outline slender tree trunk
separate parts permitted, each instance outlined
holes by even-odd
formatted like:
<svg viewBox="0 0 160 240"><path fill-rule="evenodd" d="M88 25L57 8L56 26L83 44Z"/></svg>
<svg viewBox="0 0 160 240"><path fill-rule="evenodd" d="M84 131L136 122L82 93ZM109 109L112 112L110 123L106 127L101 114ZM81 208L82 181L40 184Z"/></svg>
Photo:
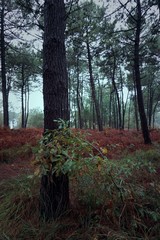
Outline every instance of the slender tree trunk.
<svg viewBox="0 0 160 240"><path fill-rule="evenodd" d="M93 124L92 113L93 105L93 101L91 95L90 97L90 108L89 121L89 129L91 129Z"/></svg>
<svg viewBox="0 0 160 240"><path fill-rule="evenodd" d="M121 105L119 96L118 91L115 80L116 65L116 57L114 51L112 50L114 61L113 67L112 78L112 82L113 86L116 96L117 100L118 114L118 128L121 128L122 127L121 112Z"/></svg>
<svg viewBox="0 0 160 240"><path fill-rule="evenodd" d="M112 92L110 88L110 92L109 103L109 124L108 122L109 126L110 127L111 127L112 121L112 101L113 97L112 96Z"/></svg>
<svg viewBox="0 0 160 240"><path fill-rule="evenodd" d="M83 122L81 112L81 98L79 88L80 88L79 75L79 64L78 60L79 62L78 57L77 55L77 64L76 69L77 67L76 71L77 69L77 84L76 91L77 95L76 96L77 102L78 116L78 124L80 129L84 128L83 127Z"/></svg>
<svg viewBox="0 0 160 240"><path fill-rule="evenodd" d="M117 107L117 101L116 96L114 91L112 102L113 100L112 109L113 114L111 115L113 115L112 118L112 128L116 128L117 130L118 126L118 122Z"/></svg>
<svg viewBox="0 0 160 240"><path fill-rule="evenodd" d="M95 108L93 103L92 106L92 120L93 118L92 124L92 128L95 129L96 129L96 123L95 112Z"/></svg>
<svg viewBox="0 0 160 240"><path fill-rule="evenodd" d="M128 131L130 128L130 122L131 108L131 97L129 101L128 115Z"/></svg>
<svg viewBox="0 0 160 240"><path fill-rule="evenodd" d="M134 68L132 73L133 75L134 90L133 99L134 108L135 120L135 127L137 130L138 132L139 130L139 113L138 109L137 96L136 84L135 77Z"/></svg>
<svg viewBox="0 0 160 240"><path fill-rule="evenodd" d="M24 71L24 67L22 63L21 70L22 83L21 88L21 127L24 128L25 128L25 103L24 94L25 80Z"/></svg>
<svg viewBox="0 0 160 240"><path fill-rule="evenodd" d="M156 109L158 105L159 101L157 101L153 108L153 113L152 126L154 129L155 125L155 119Z"/></svg>
<svg viewBox="0 0 160 240"><path fill-rule="evenodd" d="M7 89L6 71L5 54L5 43L4 26L4 21L5 11L4 13L5 7L5 0L2 0L1 11L1 39L0 37L1 45L1 71L2 83L2 87L3 105L3 124L5 127L9 127L9 112L8 99L8 95L9 93Z"/></svg>
<svg viewBox="0 0 160 240"><path fill-rule="evenodd" d="M141 12L141 5L140 0L137 0L137 12L136 31L135 36L134 55L134 61L135 79L136 84L137 96L138 104L140 117L141 123L141 127L145 144L150 144L151 142L151 141L148 128L146 115L145 112L143 98L141 86L141 82L140 67L139 55L140 47L140 42L141 24L142 15Z"/></svg>
<svg viewBox="0 0 160 240"><path fill-rule="evenodd" d="M73 101L74 105L74 109L73 107L74 111L74 124L75 128L78 128L78 118L77 109L76 100L76 96L75 96Z"/></svg>
<svg viewBox="0 0 160 240"><path fill-rule="evenodd" d="M65 38L64 34L66 25L65 22L66 17L64 0L45 0L44 7L44 34L43 57L43 84L44 106L44 130L49 129L50 130L57 129L58 125L54 120L56 120L60 118L64 120L69 120L68 95L68 80L66 66L66 59L65 46L64 44ZM40 200L40 209L41 215L45 220L54 219L63 214L68 207L69 203L69 180L67 175L62 174L58 176L54 174L49 173L48 175L43 175L41 179Z"/></svg>
<svg viewBox="0 0 160 240"><path fill-rule="evenodd" d="M129 91L128 91L125 103L124 104L124 100L122 104L123 109L122 114L122 129L126 128L125 127L125 118L127 106L129 97Z"/></svg>
<svg viewBox="0 0 160 240"><path fill-rule="evenodd" d="M121 104L122 108L121 106L122 112L121 110L122 114L120 115L122 115L122 119L121 122L122 120L121 127L123 130L125 126L125 116L127 104L129 95L129 91L128 90L127 97L125 103L124 102L124 93L123 78L121 68L120 69L120 77L121 91L122 95L121 93Z"/></svg>
<svg viewBox="0 0 160 240"><path fill-rule="evenodd" d="M139 117L138 110L137 101L137 97L136 88L135 90L135 95L133 97L134 106L135 120L135 126L137 130L138 132L139 130Z"/></svg>
<svg viewBox="0 0 160 240"><path fill-rule="evenodd" d="M154 91L152 87L152 83L149 88L148 104L148 125L150 129L151 127L152 122L153 108L153 103L154 95Z"/></svg>
<svg viewBox="0 0 160 240"><path fill-rule="evenodd" d="M102 119L101 118L99 105L96 97L95 83L94 82L92 70L92 63L91 59L90 46L88 41L88 39L86 43L87 47L88 61L89 72L90 76L90 82L91 88L92 98L94 103L96 114L98 126L99 131L103 131Z"/></svg>
<svg viewBox="0 0 160 240"><path fill-rule="evenodd" d="M27 126L29 114L29 97L30 93L29 89L29 85L27 85L25 91L25 129Z"/></svg>
<svg viewBox="0 0 160 240"><path fill-rule="evenodd" d="M23 86L21 86L21 127L24 128L24 99Z"/></svg>

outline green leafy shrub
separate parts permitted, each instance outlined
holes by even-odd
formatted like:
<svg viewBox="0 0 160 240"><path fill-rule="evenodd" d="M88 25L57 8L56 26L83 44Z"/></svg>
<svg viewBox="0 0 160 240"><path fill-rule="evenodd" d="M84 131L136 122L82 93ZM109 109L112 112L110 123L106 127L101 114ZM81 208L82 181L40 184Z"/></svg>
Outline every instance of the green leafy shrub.
<svg viewBox="0 0 160 240"><path fill-rule="evenodd" d="M35 173L38 174L48 174L49 172L54 173L55 171L57 175L62 174L68 174L71 176L83 175L84 173L91 174L98 169L100 170L105 163L106 159L100 150L98 155L94 156L93 149L93 145L86 140L84 136L80 133L75 133L68 128L64 123L64 127L60 124L59 130L47 130L44 134L41 140L39 145L39 149L33 162L33 164L37 166Z"/></svg>

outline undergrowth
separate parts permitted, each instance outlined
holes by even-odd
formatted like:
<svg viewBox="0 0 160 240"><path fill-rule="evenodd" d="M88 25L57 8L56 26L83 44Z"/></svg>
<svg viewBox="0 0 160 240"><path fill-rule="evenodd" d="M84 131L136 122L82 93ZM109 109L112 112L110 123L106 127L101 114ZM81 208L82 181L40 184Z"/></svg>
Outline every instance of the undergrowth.
<svg viewBox="0 0 160 240"><path fill-rule="evenodd" d="M86 170L83 165L84 172L81 171L76 174L70 176L70 196L71 204L70 208L66 214L55 221L46 223L39 219L39 186L40 178L35 176L23 176L20 178L2 181L0 185L0 232L1 240L18 240L22 239L27 240L29 239L34 240L64 240L121 240L158 240L160 235L160 195L159 172L158 174L160 155L158 144L147 151L138 151L133 155L128 155L120 160L110 160L105 157L105 165L98 165L93 169Z"/></svg>
<svg viewBox="0 0 160 240"><path fill-rule="evenodd" d="M18 147L12 147L11 149L11 147L7 149L4 149L0 150L0 164L3 163L10 164L8 163L13 163L14 161L15 160L20 157L25 159L30 157L32 154L34 147L27 143L22 146Z"/></svg>

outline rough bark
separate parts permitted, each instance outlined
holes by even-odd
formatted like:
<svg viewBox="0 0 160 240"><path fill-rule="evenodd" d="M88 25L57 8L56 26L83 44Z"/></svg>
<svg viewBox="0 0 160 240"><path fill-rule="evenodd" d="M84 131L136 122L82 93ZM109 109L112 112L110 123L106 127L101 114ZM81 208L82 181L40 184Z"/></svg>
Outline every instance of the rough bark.
<svg viewBox="0 0 160 240"><path fill-rule="evenodd" d="M65 8L63 0L46 0L44 7L44 26L45 32L44 30L43 62L43 76L44 82L43 81L44 104L44 129L57 129L57 123L52 121L59 118L63 118L65 120L69 120L68 101L68 84L66 66L66 57L64 41L65 21Z"/></svg>
<svg viewBox="0 0 160 240"><path fill-rule="evenodd" d="M67 175L56 176L55 174L51 175L47 174L49 175L46 175L42 176L41 180L40 199L40 211L41 217L47 221L58 217L65 212L68 206L69 200L69 193L68 195L69 189L69 181Z"/></svg>
<svg viewBox="0 0 160 240"><path fill-rule="evenodd" d="M66 65L66 57L64 41L65 21L66 17L64 0L45 0L44 7L44 34L43 57L43 84L44 106L44 130L48 129L52 130L58 128L57 123L53 121L60 118L64 120L69 120L68 99L68 83ZM67 208L69 203L69 185L68 176L61 174L59 177L53 174L43 175L41 180L40 201L40 212L42 217L46 220L53 219L63 214Z"/></svg>

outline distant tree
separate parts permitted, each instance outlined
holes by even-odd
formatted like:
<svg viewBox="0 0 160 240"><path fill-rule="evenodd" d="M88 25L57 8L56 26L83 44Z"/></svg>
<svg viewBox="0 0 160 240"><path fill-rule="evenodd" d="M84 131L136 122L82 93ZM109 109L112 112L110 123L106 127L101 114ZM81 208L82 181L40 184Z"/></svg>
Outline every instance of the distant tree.
<svg viewBox="0 0 160 240"><path fill-rule="evenodd" d="M141 86L141 82L140 65L140 55L139 57L140 51L140 37L142 25L142 11L141 4L140 0L137 0L136 11L136 17L135 24L136 30L135 30L134 49L134 62L135 80L137 93L137 97L138 103L139 111L141 122L141 126L143 134L143 136L145 144L150 144L151 142L151 141L148 128L147 120L145 112L143 98Z"/></svg>
<svg viewBox="0 0 160 240"><path fill-rule="evenodd" d="M146 114L142 88L143 84L143 80L145 73L143 69L145 62L146 55L147 51L143 51L146 45L145 41L149 34L151 37L152 32L151 30L153 26L157 29L157 18L156 9L149 5L147 0L142 1L138 0L134 1L132 5L127 1L125 2L118 0L123 10L119 16L122 17L125 13L127 16L127 21L126 21L124 30L125 34L122 36L126 36L124 43L127 49L126 53L128 53L128 57L132 70L131 72L133 81L133 85L136 91L135 95L137 98L137 102L140 120L142 132L143 133L144 143L148 144L151 143L150 135L149 133Z"/></svg>
<svg viewBox="0 0 160 240"><path fill-rule="evenodd" d="M40 56L32 50L29 46L25 44L22 44L18 47L16 47L12 46L12 50L11 48L7 53L6 58L6 65L8 70L7 72L12 86L12 90L21 92L20 93L21 99L21 128L25 128L27 124L29 112L29 100L31 89L31 87L35 81L38 86L38 75L41 74L41 70L40 66L41 62Z"/></svg>
<svg viewBox="0 0 160 240"><path fill-rule="evenodd" d="M22 12L20 8L18 6L16 0L13 1L1 0L0 5L0 22L1 26L0 33L0 46L1 46L0 50L1 52L0 56L1 60L1 85L3 101L3 122L4 126L9 126L9 103L8 103L10 88L10 82L8 82L6 66L6 53L13 41L14 40L19 41L23 41L23 34L28 26L27 27L27 22L26 18L23 18Z"/></svg>
<svg viewBox="0 0 160 240"><path fill-rule="evenodd" d="M155 111L155 107L157 103L159 100L159 92L160 88L159 79L160 71L159 52L160 48L159 45L158 38L159 40L158 31L153 30L153 27L151 30L152 34L148 34L145 40L145 46L143 50L143 55L146 56L144 60L143 68L143 72L145 73L142 80L144 97L145 103L146 112L147 116L148 124L150 128L152 127L154 111Z"/></svg>
<svg viewBox="0 0 160 240"><path fill-rule="evenodd" d="M3 105L3 125L7 127L9 127L9 114L8 99L9 89L7 88L6 71L5 53L6 48L5 39L5 0L2 0L1 3L1 12L0 16L1 28L0 44L1 46L1 71L2 87Z"/></svg>
<svg viewBox="0 0 160 240"><path fill-rule="evenodd" d="M77 117L77 119L75 119L77 127L79 128L83 128L84 126L84 114L83 101L84 95L83 97L84 90L84 86L83 73L85 68L84 67L84 63L81 57L82 52L81 51L81 46L78 47L76 43L75 42L75 46L73 43L72 47L68 47L67 50L67 63L69 79L69 91L70 101L70 105L74 105L70 108L73 110L74 109L76 114L75 114L74 118Z"/></svg>
<svg viewBox="0 0 160 240"><path fill-rule="evenodd" d="M103 130L102 118L98 98L98 83L97 85L94 69L95 71L94 65L95 61L94 56L95 49L99 48L98 47L97 38L99 42L101 26L105 12L105 8L101 8L92 1L85 1L80 7L78 11L73 12L69 18L69 22L67 26L67 32L69 40L72 44L76 50L77 55L77 59L76 64L81 64L85 61L83 69L85 69L86 80L85 81L90 84L90 95L92 100L93 106L92 110L93 110L96 120L96 123L100 131ZM79 72L80 67L76 68ZM98 24L96 23L98 19ZM87 65L85 64L87 60ZM80 76L80 71L79 74Z"/></svg>

